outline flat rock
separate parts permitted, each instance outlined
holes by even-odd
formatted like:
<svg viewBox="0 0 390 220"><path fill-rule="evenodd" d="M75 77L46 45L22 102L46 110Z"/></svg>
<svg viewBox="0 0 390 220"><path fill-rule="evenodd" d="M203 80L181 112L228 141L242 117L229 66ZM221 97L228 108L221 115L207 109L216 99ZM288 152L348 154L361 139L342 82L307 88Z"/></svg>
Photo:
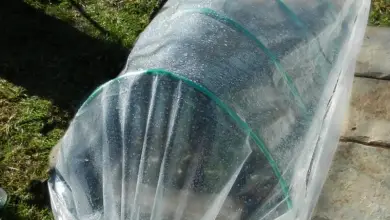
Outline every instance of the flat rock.
<svg viewBox="0 0 390 220"><path fill-rule="evenodd" d="M365 144L386 147L390 147L390 81L355 77L351 99L351 102L348 114L348 120L346 120L341 140L353 141Z"/></svg>
<svg viewBox="0 0 390 220"><path fill-rule="evenodd" d="M390 28L378 27L367 27L366 33L362 47L357 61L356 72L355 70L357 76L362 76L381 79L390 79Z"/></svg>
<svg viewBox="0 0 390 220"><path fill-rule="evenodd" d="M354 143L340 143L339 149L335 156L328 178L324 186L315 211L312 220L390 220L390 150L382 148L377 148Z"/></svg>

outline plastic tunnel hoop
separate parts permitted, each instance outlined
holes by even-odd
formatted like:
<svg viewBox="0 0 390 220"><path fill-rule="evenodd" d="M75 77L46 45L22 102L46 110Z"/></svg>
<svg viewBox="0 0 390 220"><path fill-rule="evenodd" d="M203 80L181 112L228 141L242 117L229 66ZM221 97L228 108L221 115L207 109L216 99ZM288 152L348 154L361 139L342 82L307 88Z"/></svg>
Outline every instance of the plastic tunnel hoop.
<svg viewBox="0 0 390 220"><path fill-rule="evenodd" d="M277 3L281 6L282 10L283 10L293 19L294 23L295 23L300 27L305 29L306 31L307 29L307 28L305 24L301 20L286 4L284 1L285 0L276 0ZM334 11L334 7L332 3L330 2L326 2L328 6L328 7ZM322 0L317 0L320 2L322 2Z"/></svg>
<svg viewBox="0 0 390 220"><path fill-rule="evenodd" d="M173 79L181 81L200 92L209 98L213 101L226 113L230 116L232 120L236 122L241 129L250 136L264 155L268 161L276 177L277 177L285 198L289 209L293 208L292 207L292 201L289 194L289 190L288 186L281 173L276 162L262 140L254 133L247 123L242 120L237 114L234 110L233 110L208 89L201 85L194 82L187 78L175 73L167 71L163 69L151 69L138 73L142 74L155 75L163 75L171 77ZM114 82L126 77L135 73L126 73L115 78L98 87L88 98L82 105L80 109L76 115L78 117L83 108L99 94L100 94L103 88Z"/></svg>
<svg viewBox="0 0 390 220"><path fill-rule="evenodd" d="M291 18L298 27L304 30L308 33L313 34L311 35L315 36L315 33L311 32L305 24L301 20L286 4L283 0L276 0L277 2L285 13ZM319 50L325 59L328 63L332 63L331 62L327 56L325 54L322 47L321 47L320 43L316 37L315 39L319 48ZM328 2L328 7L334 10L334 7L331 2ZM322 1L320 0L319 0L320 2Z"/></svg>
<svg viewBox="0 0 390 220"><path fill-rule="evenodd" d="M234 20L228 17L209 8L201 8L197 9L187 9L182 11L182 13L199 13L210 17L236 30L241 33L243 33L246 37L255 42L256 46L260 48L272 61L278 71L286 82L290 90L293 95L297 100L300 108L305 112L307 111L306 107L303 102L302 98L288 73L285 70L277 58L257 37L244 27L240 24Z"/></svg>

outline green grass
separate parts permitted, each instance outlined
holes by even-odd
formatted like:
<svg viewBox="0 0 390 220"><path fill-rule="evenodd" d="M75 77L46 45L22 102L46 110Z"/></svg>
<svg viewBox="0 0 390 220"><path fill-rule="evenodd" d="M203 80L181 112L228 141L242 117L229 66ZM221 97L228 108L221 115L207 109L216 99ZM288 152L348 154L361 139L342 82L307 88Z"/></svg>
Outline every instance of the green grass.
<svg viewBox="0 0 390 220"><path fill-rule="evenodd" d="M31 219L44 220L53 218L47 207L48 199L40 187L33 187L33 181L47 179L47 165L49 152L63 134L72 116L85 98L100 84L117 75L123 66L130 49L139 34L149 22L149 16L158 1L140 0L85 0L81 1L65 0L50 1L46 0L12 0L0 3L0 25L1 31L0 42L0 185L9 193L10 199L8 205L0 214L0 219Z"/></svg>
<svg viewBox="0 0 390 220"><path fill-rule="evenodd" d="M9 193L11 199L9 205L3 214L4 219L50 219L50 212L45 208L40 208L36 206L43 201L38 201L37 205L33 204L35 200L34 195L28 192L29 184L33 179L42 179L46 177L46 162L51 146L53 146L63 133L63 129L54 128L44 136L41 132L47 122L48 123L58 120L66 120L68 116L60 114L58 109L52 105L50 101L34 96L30 96L25 92L23 88L13 85L4 80L0 80L0 144L1 148L0 179L0 185Z"/></svg>
<svg viewBox="0 0 390 220"><path fill-rule="evenodd" d="M371 11L369 19L370 24L372 25L385 26L390 26L390 0L372 0Z"/></svg>
<svg viewBox="0 0 390 220"><path fill-rule="evenodd" d="M127 55L138 35L149 22L149 16L156 5L156 1L144 0L50 0L11 0L0 3L0 74L0 185L10 194L10 203L0 215L0 219L52 219L50 211L46 208L47 198L43 198L31 186L32 180L41 180L47 178L47 158L50 150L63 134L73 114L90 92L100 84L117 75L123 66ZM373 0L370 21L372 25L390 25L390 0Z"/></svg>

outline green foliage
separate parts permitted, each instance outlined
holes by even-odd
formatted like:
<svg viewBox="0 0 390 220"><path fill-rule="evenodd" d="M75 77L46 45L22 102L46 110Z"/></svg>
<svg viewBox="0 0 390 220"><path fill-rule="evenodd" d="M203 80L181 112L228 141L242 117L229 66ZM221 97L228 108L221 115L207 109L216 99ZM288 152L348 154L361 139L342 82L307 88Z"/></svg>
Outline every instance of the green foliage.
<svg viewBox="0 0 390 220"><path fill-rule="evenodd" d="M369 19L370 24L373 25L386 26L390 26L390 0L372 0L371 7L371 11Z"/></svg>

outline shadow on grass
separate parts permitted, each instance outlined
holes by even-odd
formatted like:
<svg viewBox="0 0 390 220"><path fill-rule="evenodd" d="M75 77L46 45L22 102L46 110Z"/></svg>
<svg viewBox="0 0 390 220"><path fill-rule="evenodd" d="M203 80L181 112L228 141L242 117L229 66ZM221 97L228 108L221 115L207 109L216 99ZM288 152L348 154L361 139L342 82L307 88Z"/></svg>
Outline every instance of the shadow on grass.
<svg viewBox="0 0 390 220"><path fill-rule="evenodd" d="M10 197L10 199L7 204L6 207L1 210L0 211L0 219L8 220L19 220L32 219L36 219L35 216L30 216L30 218L26 218L25 214L29 215L26 213L24 213L24 216L19 213L22 212L31 212L31 208L34 208L35 213L36 212L45 212L44 216L47 217L51 217L50 210L50 200L47 193L42 196L34 195L35 192L32 192L33 194L32 198L22 205L24 208L19 207L23 200L19 197L14 195L15 196ZM43 185L48 182L41 182L39 187L42 188L44 187L47 188L47 185ZM27 190L26 193L28 193Z"/></svg>
<svg viewBox="0 0 390 220"><path fill-rule="evenodd" d="M26 89L29 95L37 95L52 100L55 105L73 114L87 96L100 84L118 75L125 62L128 49L122 47L121 45L93 38L83 33L66 23L31 7L19 0L1 1L0 6L0 77Z"/></svg>
<svg viewBox="0 0 390 220"><path fill-rule="evenodd" d="M6 219L19 220L23 220L23 218L18 214L17 213L16 208L14 207L9 207L9 206L1 210L0 211L0 219Z"/></svg>
<svg viewBox="0 0 390 220"><path fill-rule="evenodd" d="M8 1L0 1L0 77L18 86L23 87L28 95L34 95L51 100L53 104L73 115L79 106L98 85L118 75L123 67L129 50L118 44L93 38L81 32L67 23L47 15L42 12L31 7L20 0L10 0ZM34 207L37 212L46 212L48 205L47 184L42 184L32 181L28 189L20 189L32 195L32 200L22 202L28 208ZM18 204L24 199L12 197L8 207L0 213L0 219L26 219L21 217L19 212L21 209ZM49 124L42 133L48 133L51 129Z"/></svg>

